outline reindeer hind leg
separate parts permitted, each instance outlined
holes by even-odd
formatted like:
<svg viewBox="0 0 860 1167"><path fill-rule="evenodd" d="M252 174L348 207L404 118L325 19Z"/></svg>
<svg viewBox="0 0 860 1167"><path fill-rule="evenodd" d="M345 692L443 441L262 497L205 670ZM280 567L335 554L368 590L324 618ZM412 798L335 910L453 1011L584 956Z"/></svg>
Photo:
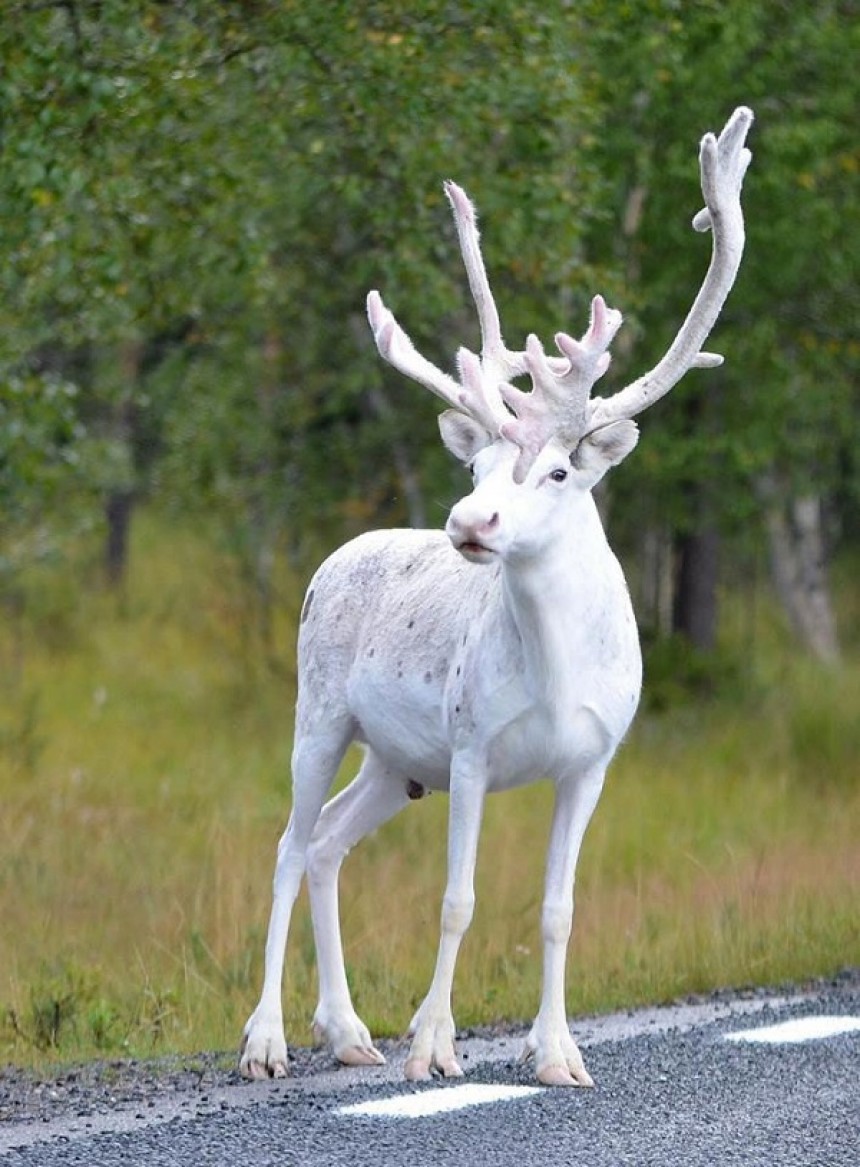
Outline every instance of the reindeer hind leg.
<svg viewBox="0 0 860 1167"><path fill-rule="evenodd" d="M293 807L287 827L279 842L274 881L273 899L265 952L264 985L259 1003L245 1026L239 1064L241 1074L247 1078L282 1077L287 1075L287 1050L284 1032L281 994L286 946L292 911L306 866L308 848L325 800L347 747L354 734L352 719L344 717L313 733L297 735L292 758L293 788Z"/></svg>
<svg viewBox="0 0 860 1167"><path fill-rule="evenodd" d="M367 1028L354 1010L347 981L339 922L338 897L338 876L342 863L350 849L365 836L395 815L410 801L410 782L389 770L372 750L368 750L362 766L353 782L324 807L310 843L307 871L319 974L320 996L314 1019L315 1035L329 1043L336 1058L343 1063L353 1065L381 1064L385 1059L374 1046Z"/></svg>

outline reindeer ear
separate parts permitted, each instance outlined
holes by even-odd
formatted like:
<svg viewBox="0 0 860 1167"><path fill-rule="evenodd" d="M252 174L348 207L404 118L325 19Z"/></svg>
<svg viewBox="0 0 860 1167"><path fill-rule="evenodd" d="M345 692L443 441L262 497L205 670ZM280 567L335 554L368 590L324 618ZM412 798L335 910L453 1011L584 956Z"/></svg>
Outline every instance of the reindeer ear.
<svg viewBox="0 0 860 1167"><path fill-rule="evenodd" d="M470 464L479 451L492 443L492 436L485 428L466 415L452 408L443 412L437 420L444 445L455 457L465 465Z"/></svg>
<svg viewBox="0 0 860 1167"><path fill-rule="evenodd" d="M582 472L592 479L592 484L596 484L609 468L618 464L635 448L639 436L637 424L631 420L621 420L594 430L583 439L571 455L571 462L574 468Z"/></svg>

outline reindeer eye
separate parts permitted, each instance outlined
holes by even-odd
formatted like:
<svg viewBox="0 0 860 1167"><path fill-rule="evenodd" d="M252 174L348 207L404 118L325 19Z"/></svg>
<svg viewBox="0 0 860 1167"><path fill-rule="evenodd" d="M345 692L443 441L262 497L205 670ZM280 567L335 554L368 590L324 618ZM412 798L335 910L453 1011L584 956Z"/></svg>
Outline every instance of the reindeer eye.
<svg viewBox="0 0 860 1167"><path fill-rule="evenodd" d="M554 482L559 483L564 482L568 475L567 470L559 468L550 472L549 476Z"/></svg>

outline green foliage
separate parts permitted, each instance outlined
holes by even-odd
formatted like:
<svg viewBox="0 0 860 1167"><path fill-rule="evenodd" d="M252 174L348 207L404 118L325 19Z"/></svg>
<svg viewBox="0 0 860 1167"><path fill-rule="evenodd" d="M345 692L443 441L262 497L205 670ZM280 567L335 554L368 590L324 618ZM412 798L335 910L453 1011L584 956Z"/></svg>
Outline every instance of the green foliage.
<svg viewBox="0 0 860 1167"><path fill-rule="evenodd" d="M788 749L798 768L815 789L825 791L835 786L849 789L856 785L856 777L844 768L844 757L852 755L860 758L860 720L855 716L857 695L850 687L839 687L835 690L825 683L818 669L807 666L794 677L788 695L791 706L786 719Z"/></svg>
<svg viewBox="0 0 860 1167"><path fill-rule="evenodd" d="M597 174L582 162L570 172L594 116L582 94L574 13L547 14L538 6L427 3L407 11L387 3L309 11L306 4L155 3L112 0L104 5L13 5L2 26L0 213L7 224L0 257L0 384L48 376L69 387L74 435L54 458L47 433L34 432L32 445L65 493L61 514L42 510L20 449L9 463L9 481L57 547L57 528L97 523L102 500L117 490L135 497L157 490L180 512L213 514L270 619L272 585L268 566L279 543L303 563L370 522L397 523L409 518L390 450L395 445L434 499L450 500L452 469L436 448L432 405L379 367L362 317L365 291L380 285L429 354L445 363L474 330L441 183L450 174L474 191L488 220L487 255L518 332L544 325L547 302L561 321L574 294L584 307L589 281L573 276ZM372 397L387 376L393 407L382 416Z"/></svg>
<svg viewBox="0 0 860 1167"><path fill-rule="evenodd" d="M39 698L33 693L12 693L11 697L7 695L0 724L0 754L13 772L28 774L34 772L45 743L39 729Z"/></svg>
<svg viewBox="0 0 860 1167"><path fill-rule="evenodd" d="M6 1024L17 1038L43 1052L57 1050L62 1044L67 1045L75 1032L82 1008L92 994L92 988L86 975L75 969L61 966L57 971L45 971L30 987L28 1004L23 1014L13 1007L7 1009Z"/></svg>
<svg viewBox="0 0 860 1167"><path fill-rule="evenodd" d="M655 712L661 712L682 707L686 704L717 699L727 703L752 696L752 679L745 671L746 661L741 649L737 646L712 652L699 651L684 637L675 635L657 638L644 647L644 669L643 702L645 708Z"/></svg>
<svg viewBox="0 0 860 1167"><path fill-rule="evenodd" d="M159 493L178 512L211 514L266 606L271 588L268 565L278 545L305 564L363 526L412 520L398 463L411 465L434 521L459 487L435 439L434 404L382 366L371 347L362 309L367 289L379 286L427 356L448 366L458 345L478 339L440 181L453 176L473 193L483 215L485 253L510 338L584 327L588 298L601 289L628 318L606 389L657 359L678 326L701 279L709 246L687 227L699 201L694 142L741 101L756 108L755 163L746 184L749 253L715 339L730 357L720 374L695 373L644 423L647 440L616 476L615 536L623 541L647 524L684 530L706 519L733 537L754 527L761 506L750 484L774 463L794 489L816 485L851 532L857 524L857 303L849 235L855 204L856 21L838 0L798 10L780 0L622 5L511 3L332 4L311 11L306 3L120 0L97 4L31 4L13 0L1 27L0 140L0 484L6 524L21 519L0 550L20 562L62 542L56 532L96 522L105 495Z"/></svg>
<svg viewBox="0 0 860 1167"><path fill-rule="evenodd" d="M0 544L5 556L0 559L0 572L7 572L15 566L22 549L14 541L23 538L22 529L33 525L76 475L81 430L76 415L76 386L59 378L32 374L14 375L0 382L0 507L3 517L0 529L6 536L5 544ZM33 539L29 554L35 558L40 550L38 539Z"/></svg>

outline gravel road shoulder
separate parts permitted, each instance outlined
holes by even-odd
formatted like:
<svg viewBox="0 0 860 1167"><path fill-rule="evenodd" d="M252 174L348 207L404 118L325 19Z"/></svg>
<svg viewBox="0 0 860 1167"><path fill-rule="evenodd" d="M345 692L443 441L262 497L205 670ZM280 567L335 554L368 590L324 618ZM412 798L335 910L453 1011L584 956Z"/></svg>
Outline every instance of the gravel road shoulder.
<svg viewBox="0 0 860 1167"><path fill-rule="evenodd" d="M378 1043L390 1065L360 1072L337 1066L327 1051L296 1047L290 1051L291 1078L286 1082L248 1084L238 1076L235 1053L203 1053L191 1056L96 1061L37 1073L9 1066L0 1069L0 1153L14 1145L35 1142L67 1127L71 1135L163 1121L265 1103L275 1091L316 1088L330 1081L333 1088L348 1087L353 1081L399 1081L408 1042L384 1039ZM735 1017L766 1013L834 989L849 993L860 991L860 968L851 968L833 978L790 987L717 992L664 1006L575 1019L572 1027L582 1047L641 1034L683 1030ZM527 1028L521 1024L505 1024L461 1031L457 1043L466 1068L489 1062L514 1061Z"/></svg>

